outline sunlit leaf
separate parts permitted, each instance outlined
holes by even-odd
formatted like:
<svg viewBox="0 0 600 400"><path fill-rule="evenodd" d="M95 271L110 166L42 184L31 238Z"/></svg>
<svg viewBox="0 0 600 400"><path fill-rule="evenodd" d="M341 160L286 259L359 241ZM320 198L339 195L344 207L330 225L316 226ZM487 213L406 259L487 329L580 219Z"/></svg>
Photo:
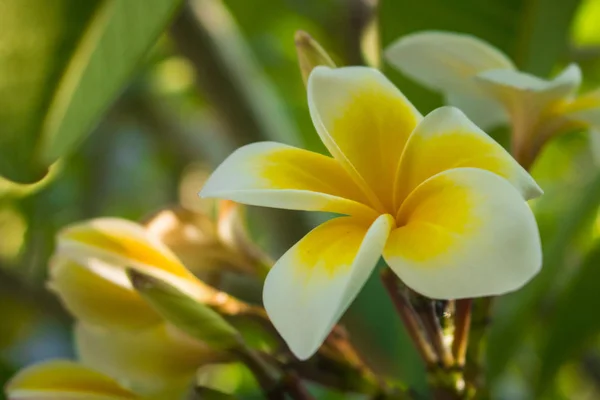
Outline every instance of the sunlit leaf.
<svg viewBox="0 0 600 400"><path fill-rule="evenodd" d="M33 182L42 178L51 164L74 148L93 127L101 115L122 89L145 53L160 34L181 1L177 0L58 0L49 2L44 0L7 0L0 2L0 175L18 182Z"/></svg>

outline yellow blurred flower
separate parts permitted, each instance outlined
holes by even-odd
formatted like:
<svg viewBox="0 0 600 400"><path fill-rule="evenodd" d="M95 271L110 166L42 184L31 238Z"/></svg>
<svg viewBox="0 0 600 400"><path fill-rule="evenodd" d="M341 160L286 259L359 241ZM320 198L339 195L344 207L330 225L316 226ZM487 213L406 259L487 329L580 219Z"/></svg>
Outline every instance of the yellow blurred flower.
<svg viewBox="0 0 600 400"><path fill-rule="evenodd" d="M99 371L116 378L128 387L147 395L166 392L181 394L188 390L198 367L217 361L222 361L228 359L224 354L213 351L207 346L189 337L165 322L137 332L111 330L79 322L75 328L75 340L77 353L82 363L90 366Z"/></svg>
<svg viewBox="0 0 600 400"><path fill-rule="evenodd" d="M183 393L191 384L197 367L225 358L223 353L189 337L166 321L136 292L127 274L127 269L134 269L171 285L194 300L212 307L225 314L235 314L249 310L250 306L205 284L188 271L173 252L159 239L140 224L118 218L101 218L74 224L63 229L57 236L57 248L51 262L49 286L61 299L65 306L79 321L75 329L78 353L83 363L116 379L127 386L147 395L172 397Z"/></svg>
<svg viewBox="0 0 600 400"><path fill-rule="evenodd" d="M74 362L62 360L55 360L34 365L24 369L14 376L6 385L5 392L8 400L141 400L142 398L122 386L112 379L100 373Z"/></svg>
<svg viewBox="0 0 600 400"><path fill-rule="evenodd" d="M136 269L167 282L196 300L218 308L221 312L234 314L244 310L247 306L228 295L205 284L188 271L170 249L142 226L130 221L114 218L100 218L71 225L60 232L57 238L57 249L51 262L49 286L61 299L66 307L77 319L107 328L120 329L134 329L147 327L160 321L160 317L144 302L131 285L125 271L127 267Z"/></svg>

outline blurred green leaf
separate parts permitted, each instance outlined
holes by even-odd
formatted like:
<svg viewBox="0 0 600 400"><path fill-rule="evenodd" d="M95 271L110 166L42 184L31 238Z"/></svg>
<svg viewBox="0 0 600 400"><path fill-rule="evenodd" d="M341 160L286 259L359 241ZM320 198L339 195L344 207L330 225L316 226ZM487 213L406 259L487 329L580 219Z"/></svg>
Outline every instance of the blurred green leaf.
<svg viewBox="0 0 600 400"><path fill-rule="evenodd" d="M553 384L555 375L561 366L580 351L595 338L600 331L600 320L597 316L598 306L597 297L600 278L600 242L597 243L584 260L579 270L566 287L556 298L556 308L548 325L548 334L547 339L541 350L540 357L543 361L537 385L536 392L540 395Z"/></svg>
<svg viewBox="0 0 600 400"><path fill-rule="evenodd" d="M244 399L257 398L262 398L260 389L251 371L242 363L236 362L237 363L218 364L220 363L202 366L197 372L196 386L206 389L211 389L219 392L225 395L230 395L234 394L240 398Z"/></svg>
<svg viewBox="0 0 600 400"><path fill-rule="evenodd" d="M130 268L127 272L133 286L141 295L146 300L153 306L158 313L175 326L191 336L198 339L217 350L228 350L238 347L241 341L240 333L217 313L205 305L189 297L174 287L159 279Z"/></svg>
<svg viewBox="0 0 600 400"><path fill-rule="evenodd" d="M570 25L580 0L490 0L486 1L474 0L420 0L417 7L410 0L381 0L380 13L381 36L384 47L400 37L409 33L421 30L445 30L472 34L492 44L502 50L514 60L521 69L540 76L547 75L567 48ZM440 98L409 80L392 71L387 71L403 91L424 113L440 105Z"/></svg>
<svg viewBox="0 0 600 400"><path fill-rule="evenodd" d="M4 0L0 5L0 174L14 181L28 183L41 179L46 174L48 167L78 144L90 130L133 73L137 64L159 35L180 3L180 0L58 0L50 2L43 0Z"/></svg>
<svg viewBox="0 0 600 400"><path fill-rule="evenodd" d="M600 202L600 173L596 173L594 178L560 219L559 227L556 233L548 240L543 240L544 246L543 258L544 262L541 272L521 290L504 297L506 317L495 319L490 334L487 350L489 365L489 379L495 379L504 369L523 341L543 298L552 287L556 276L565 262L566 257L573 243L580 233L592 224Z"/></svg>

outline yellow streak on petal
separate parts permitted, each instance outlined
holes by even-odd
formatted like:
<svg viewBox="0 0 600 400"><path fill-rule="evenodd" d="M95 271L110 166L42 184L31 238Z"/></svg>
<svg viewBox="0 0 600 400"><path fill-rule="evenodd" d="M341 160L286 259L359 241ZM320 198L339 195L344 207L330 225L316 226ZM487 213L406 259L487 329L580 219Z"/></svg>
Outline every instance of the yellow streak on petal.
<svg viewBox="0 0 600 400"><path fill-rule="evenodd" d="M136 395L123 388L114 381L106 376L73 362L65 361L51 361L45 363L32 366L21 371L9 382L6 389L9 394L13 391L41 391L54 392L100 394L116 396L120 399L139 399Z"/></svg>
<svg viewBox="0 0 600 400"><path fill-rule="evenodd" d="M375 194L386 209L378 211L393 212L393 185L400 157L408 138L419 121L419 117L407 101L391 90L383 89L380 82L374 80L371 84L367 82L361 85L360 90L354 91L348 101L340 110L339 114L334 117L330 133L337 145Z"/></svg>
<svg viewBox="0 0 600 400"><path fill-rule="evenodd" d="M552 115L559 115L566 114L589 109L596 108L600 107L600 97L596 91L586 94L585 94L574 99L570 101L568 100L563 100L555 103L549 108L548 113Z"/></svg>
<svg viewBox="0 0 600 400"><path fill-rule="evenodd" d="M487 170L507 179L515 173L515 165L511 163L512 159L494 142L490 141L485 137L473 134L467 131L457 131L426 138L419 136L413 136L409 147L419 149L418 154L406 153L402 164L410 167L409 178L407 182L400 182L400 200L404 199L415 188L424 181L438 173L454 168L469 167Z"/></svg>
<svg viewBox="0 0 600 400"><path fill-rule="evenodd" d="M478 199L467 187L457 184L447 177L438 176L433 180L427 182L418 188L410 195L402 206L398 218L398 228L391 233L385 250L389 255L417 261L425 261L445 254L453 248L460 236L468 235L472 232L476 231L481 222L473 212L475 204L484 199Z"/></svg>
<svg viewBox="0 0 600 400"><path fill-rule="evenodd" d="M269 185L276 189L289 189L315 191L348 199L367 204L367 200L365 196L335 159L316 153L294 148L286 148L270 153L259 161L258 166L252 165L261 169L260 175L269 181Z"/></svg>
<svg viewBox="0 0 600 400"><path fill-rule="evenodd" d="M296 249L298 260L295 264L300 270L298 275L308 278L307 271L318 273L326 272L324 276L331 277L348 270L355 259L370 223L357 223L356 218L346 217L341 217L326 222L317 227L301 240Z"/></svg>
<svg viewBox="0 0 600 400"><path fill-rule="evenodd" d="M116 284L88 268L73 261L62 257L57 257L52 260L50 270L51 280L49 284L50 288L60 296L66 308L77 318L99 326L121 328L140 328L159 322L161 318L133 289Z"/></svg>
<svg viewBox="0 0 600 400"><path fill-rule="evenodd" d="M107 251L143 264L157 267L176 276L188 279L191 275L179 261L170 254L166 254L152 246L152 244L142 241L137 238L118 232L106 232L96 229L92 226L84 226L68 229L63 233L62 238L98 248Z"/></svg>

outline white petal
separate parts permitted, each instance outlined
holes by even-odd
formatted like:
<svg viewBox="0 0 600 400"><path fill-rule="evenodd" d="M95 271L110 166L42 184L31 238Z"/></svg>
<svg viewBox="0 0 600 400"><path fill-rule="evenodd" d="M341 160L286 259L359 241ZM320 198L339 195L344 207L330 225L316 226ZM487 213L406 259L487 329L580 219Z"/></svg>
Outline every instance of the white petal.
<svg viewBox="0 0 600 400"><path fill-rule="evenodd" d="M359 292L373 270L380 256L393 223L393 218L389 215L382 215L370 226L351 217L336 218L318 226L282 256L269 273L266 280L263 295L264 305L271 320L294 354L300 359L306 359L316 352L335 324Z"/></svg>
<svg viewBox="0 0 600 400"><path fill-rule="evenodd" d="M447 93L470 94L477 90L475 85L471 78L481 72L496 69L502 69L513 70L514 66L510 59L499 50L487 43L471 35L456 33L436 31L423 31L401 37L386 49L385 54L387 60L406 75L427 87Z"/></svg>
<svg viewBox="0 0 600 400"><path fill-rule="evenodd" d="M457 108L447 106L436 109L426 116L417 127L409 139L403 154L398 175L396 204L400 206L400 201L404 199L420 184L432 176L449 169L469 167L482 169L490 171L509 180L520 192L527 201L542 194L542 191L530 175L515 160L507 151L473 123Z"/></svg>
<svg viewBox="0 0 600 400"><path fill-rule="evenodd" d="M332 69L320 66L314 69L310 75L307 88L309 108L313 122L323 142L331 153L345 168L367 195L373 207L382 213L391 212L393 197L392 184L403 147L411 132L422 117L414 107L396 87L380 72L372 68L362 67L349 67Z"/></svg>
<svg viewBox="0 0 600 400"><path fill-rule="evenodd" d="M535 218L520 194L508 181L491 172L474 168L459 168L440 173L421 184L404 202L398 218L398 228L391 233L384 252L384 258L399 277L412 289L431 298L450 299L498 295L518 289L530 280L541 269L541 245Z"/></svg>
<svg viewBox="0 0 600 400"><path fill-rule="evenodd" d="M366 204L368 200L342 167L334 159L316 153L273 142L262 142L248 145L237 150L226 159L213 173L200 192L201 197L225 198L245 204L269 207L314 211L325 211L350 215L376 216Z"/></svg>
<svg viewBox="0 0 600 400"><path fill-rule="evenodd" d="M466 95L455 93L448 93L446 96L446 103L456 107L466 114L477 126L484 130L488 130L508 123L509 117L502 104L490 97L483 94L478 94Z"/></svg>
<svg viewBox="0 0 600 400"><path fill-rule="evenodd" d="M581 72L577 64L571 64L552 80L545 80L522 72L506 70L493 70L478 74L476 78L487 92L505 105L508 110L519 108L525 108L520 112L540 112L547 106L553 102L568 98L576 92L581 83Z"/></svg>

